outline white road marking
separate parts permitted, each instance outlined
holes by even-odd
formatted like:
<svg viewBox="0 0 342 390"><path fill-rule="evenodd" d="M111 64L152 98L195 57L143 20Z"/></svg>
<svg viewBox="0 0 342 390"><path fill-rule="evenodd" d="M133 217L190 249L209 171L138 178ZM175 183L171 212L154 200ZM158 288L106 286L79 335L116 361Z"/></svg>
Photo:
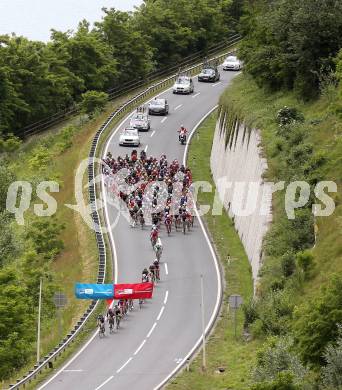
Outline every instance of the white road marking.
<svg viewBox="0 0 342 390"><path fill-rule="evenodd" d="M144 149L145 152L147 152L148 146L147 144Z"/></svg>
<svg viewBox="0 0 342 390"><path fill-rule="evenodd" d="M123 364L117 371L117 373L118 373L124 369L130 362L133 358L131 357L126 361L127 362Z"/></svg>
<svg viewBox="0 0 342 390"><path fill-rule="evenodd" d="M181 358L177 358L173 360L178 364L182 362L184 360Z"/></svg>
<svg viewBox="0 0 342 390"><path fill-rule="evenodd" d="M167 263L163 264L165 265L165 272L167 276L168 274L168 268Z"/></svg>
<svg viewBox="0 0 342 390"><path fill-rule="evenodd" d="M183 104L179 104L181 105L176 106L174 110L176 111L177 110L183 106Z"/></svg>
<svg viewBox="0 0 342 390"><path fill-rule="evenodd" d="M152 136L155 134L155 130L151 133L150 137L154 137Z"/></svg>
<svg viewBox="0 0 342 390"><path fill-rule="evenodd" d="M169 117L164 117L161 121L161 123L164 123L168 118Z"/></svg>
<svg viewBox="0 0 342 390"><path fill-rule="evenodd" d="M100 389L105 385L111 380L115 377L113 376L110 377L99 386L94 390L98 390Z"/></svg>
<svg viewBox="0 0 342 390"><path fill-rule="evenodd" d="M197 93L196 94L191 97L194 98L195 98L202 93L199 92Z"/></svg>
<svg viewBox="0 0 342 390"><path fill-rule="evenodd" d="M63 370L63 372L82 372L85 370L79 369L65 369L67 370Z"/></svg>
<svg viewBox="0 0 342 390"><path fill-rule="evenodd" d="M146 343L146 339L145 339L134 353L134 355L137 355L142 348L145 343Z"/></svg>
<svg viewBox="0 0 342 390"><path fill-rule="evenodd" d="M155 322L152 327L148 334L147 333L147 338L149 338L154 330L157 324L156 322Z"/></svg>
<svg viewBox="0 0 342 390"><path fill-rule="evenodd" d="M165 306L163 306L160 311L157 318L157 321L159 321L162 315L165 308Z"/></svg>
<svg viewBox="0 0 342 390"><path fill-rule="evenodd" d="M164 301L164 305L167 303L168 297L169 292L167 290L165 296Z"/></svg>
<svg viewBox="0 0 342 390"><path fill-rule="evenodd" d="M212 87L216 87L218 85L222 83L222 81L220 81L214 84L212 84Z"/></svg>

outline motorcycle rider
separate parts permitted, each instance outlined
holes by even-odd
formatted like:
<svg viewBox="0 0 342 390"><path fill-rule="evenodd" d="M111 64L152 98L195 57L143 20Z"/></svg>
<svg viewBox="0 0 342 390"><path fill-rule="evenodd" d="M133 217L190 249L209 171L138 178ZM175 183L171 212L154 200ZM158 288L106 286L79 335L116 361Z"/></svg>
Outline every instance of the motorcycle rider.
<svg viewBox="0 0 342 390"><path fill-rule="evenodd" d="M181 125L180 129L178 130L179 136L179 141L181 141L181 137L184 136L185 136L186 139L187 129L183 126L185 125Z"/></svg>

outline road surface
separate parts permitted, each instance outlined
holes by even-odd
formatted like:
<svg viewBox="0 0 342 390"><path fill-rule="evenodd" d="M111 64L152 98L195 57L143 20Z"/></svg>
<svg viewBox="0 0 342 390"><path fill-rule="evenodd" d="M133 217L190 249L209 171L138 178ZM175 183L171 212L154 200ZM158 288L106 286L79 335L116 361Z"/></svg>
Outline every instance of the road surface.
<svg viewBox="0 0 342 390"><path fill-rule="evenodd" d="M204 274L204 292L205 321L206 327L213 321L218 310L221 288L218 267L206 236L197 219L193 230L184 236L181 232L173 232L168 238L164 228L161 233L164 249L161 267L161 281L155 289L153 299L144 305L142 310L136 307L122 322L120 331L100 339L96 336L92 339L60 370L42 385L39 389L64 390L76 389L89 390L110 389L127 390L150 390L160 388L164 381L179 368L192 350L200 342L202 332L200 275ZM151 116L151 131L141 133L142 144L138 150L145 149L148 155L160 156L165 153L169 161L176 158L182 163L186 147L179 144L177 131L182 124L189 130L193 129L201 120L218 102L219 96L236 74L221 70L221 81L214 84L208 83L198 83L195 77L195 92L191 95L173 95L171 90L166 91L160 96L167 98L170 106L170 111L167 117ZM118 283L129 283L140 282L142 268L149 266L154 259L153 253L149 240L149 228L130 228L125 219L121 217L109 236L115 242L116 254L113 258L116 267ZM120 130L129 124L127 119L114 129L105 148L115 157L131 152L131 148L119 147L118 142ZM117 214L116 208L108 204L105 210L110 223L113 224Z"/></svg>

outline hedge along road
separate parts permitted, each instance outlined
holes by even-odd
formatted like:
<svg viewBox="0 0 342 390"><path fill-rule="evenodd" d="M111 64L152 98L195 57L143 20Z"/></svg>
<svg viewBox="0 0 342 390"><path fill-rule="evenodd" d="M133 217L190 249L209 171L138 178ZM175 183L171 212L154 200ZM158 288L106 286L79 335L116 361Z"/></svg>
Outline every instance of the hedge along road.
<svg viewBox="0 0 342 390"><path fill-rule="evenodd" d="M161 280L155 288L152 300L146 302L141 310L137 307L125 317L121 323L119 331L100 339L94 335L82 349L61 369L41 386L40 389L79 389L86 390L113 389L148 390L160 388L182 365L196 347L200 345L202 332L201 311L200 275L204 274L204 299L206 328L208 331L218 313L221 293L221 283L218 264L208 238L201 222L196 217L195 224L190 233L173 232L168 238L164 227L160 234L164 248L161 265ZM195 92L190 95L173 95L171 89L164 92L159 96L168 99L170 109L168 117L151 116L151 131L140 133L141 144L138 150L146 149L147 155L159 156L165 153L169 161L176 158L182 163L186 147L179 144L177 131L182 124L189 130L193 129L216 105L220 95L235 75L235 73L221 71L221 80L217 83L198 83L195 78ZM115 226L110 233L115 273L114 280L119 283L129 283L140 282L142 269L149 266L155 258L149 239L149 229L131 228L124 217L120 217L116 224L117 210L112 204L106 203L105 212L107 224ZM111 133L104 152L110 151L115 158L130 153L133 148L119 147L118 142L120 131L129 124L128 117Z"/></svg>

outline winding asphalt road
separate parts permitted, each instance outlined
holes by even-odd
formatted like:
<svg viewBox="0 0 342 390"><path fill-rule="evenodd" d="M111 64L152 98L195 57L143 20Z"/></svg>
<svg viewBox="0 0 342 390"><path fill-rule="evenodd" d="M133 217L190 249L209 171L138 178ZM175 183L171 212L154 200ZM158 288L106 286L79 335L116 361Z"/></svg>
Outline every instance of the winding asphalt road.
<svg viewBox="0 0 342 390"><path fill-rule="evenodd" d="M120 331L100 339L94 335L66 365L42 385L39 389L69 390L73 389L92 390L106 389L131 390L149 390L161 388L164 383L184 362L201 340L202 329L201 308L200 275L204 274L204 292L205 322L207 329L214 319L219 306L221 284L218 267L215 257L200 221L196 219L194 228L184 236L181 232L173 232L168 238L165 229L160 232L164 248L161 267L161 281L155 289L153 299L145 304L142 310L136 308L123 320ZM142 142L140 149L146 149L148 155L159 156L166 153L169 161L177 158L183 162L185 147L179 144L177 130L182 124L191 131L217 103L219 96L236 74L221 71L221 81L217 83L198 83L195 77L195 92L191 95L173 95L171 89L160 95L168 99L171 111L167 117L151 116L151 130L146 133L140 133ZM131 283L140 281L142 269L150 264L154 258L149 239L149 229L130 228L125 219L121 217L109 236L115 244L113 259L116 269L116 282ZM130 153L131 149L118 146L119 131L129 123L127 118L113 132L105 148L115 156ZM107 222L113 225L118 211L108 203L106 207Z"/></svg>

